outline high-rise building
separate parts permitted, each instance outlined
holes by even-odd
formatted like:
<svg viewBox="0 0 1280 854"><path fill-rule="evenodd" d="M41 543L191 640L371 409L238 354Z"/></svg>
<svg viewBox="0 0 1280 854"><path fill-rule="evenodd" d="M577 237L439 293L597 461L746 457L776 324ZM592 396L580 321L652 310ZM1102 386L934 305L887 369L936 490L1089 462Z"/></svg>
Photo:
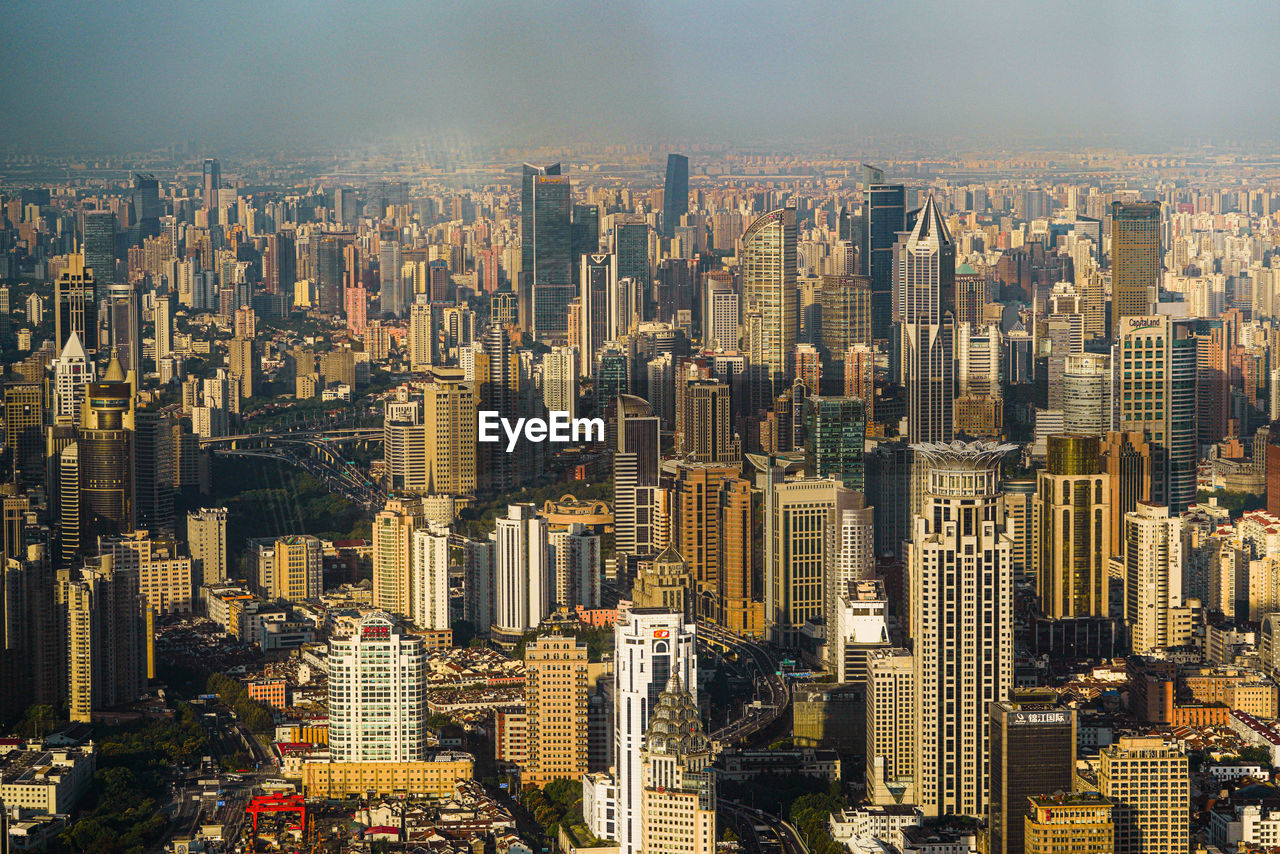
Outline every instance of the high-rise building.
<svg viewBox="0 0 1280 854"><path fill-rule="evenodd" d="M659 609L683 614L686 621L696 620L696 592L698 588L694 575L689 565L675 548L669 545L661 552L649 560L640 561L631 595L633 607Z"/></svg>
<svg viewBox="0 0 1280 854"><path fill-rule="evenodd" d="M569 418L575 418L577 414L578 388L578 349L573 346L557 346L545 355L542 362L543 374L543 403L549 412L567 412Z"/></svg>
<svg viewBox="0 0 1280 854"><path fill-rule="evenodd" d="M83 254L85 267L92 271L95 287L95 299L100 300L106 297L108 287L116 281L116 248L117 218L112 211L84 211L83 216Z"/></svg>
<svg viewBox="0 0 1280 854"><path fill-rule="evenodd" d="M620 395L615 400L615 452L613 456L614 511L616 551L622 555L651 553L653 543L652 516L652 494L659 487L660 425L650 404L645 399L629 395Z"/></svg>
<svg viewBox="0 0 1280 854"><path fill-rule="evenodd" d="M372 528L372 562L373 606L381 610L407 617L411 614L412 606L410 578L413 558L413 533L425 524L421 500L411 496L392 496L382 510L375 515Z"/></svg>
<svg viewBox="0 0 1280 854"><path fill-rule="evenodd" d="M153 407L137 412L135 426L135 479L136 527L160 537L172 539L175 535L174 496L179 489L175 466L174 427L178 420L175 416Z"/></svg>
<svg viewBox="0 0 1280 854"><path fill-rule="evenodd" d="M1151 501L1168 505L1176 515L1195 501L1198 452L1196 420L1197 402L1197 351L1191 323L1162 316L1127 316L1120 322L1115 333L1119 340L1118 418L1120 431L1144 431L1153 448L1153 467L1148 473L1151 483Z"/></svg>
<svg viewBox="0 0 1280 854"><path fill-rule="evenodd" d="M1076 750L1076 723L1074 710L1057 708L1051 700L1057 696L1050 692L1048 698L1029 694L1014 694L1014 700L994 703L990 708L990 780L988 829L991 854L1031 854L1025 843L1025 824L1028 798L1037 795L1072 791Z"/></svg>
<svg viewBox="0 0 1280 854"><path fill-rule="evenodd" d="M668 155L664 191L664 203L662 224L664 237L669 238L673 237L677 226L681 224L681 219L688 211L689 182L688 177L688 156L673 153Z"/></svg>
<svg viewBox="0 0 1280 854"><path fill-rule="evenodd" d="M448 527L429 522L424 528L418 528L412 532L412 548L410 572L408 577L410 606L408 616L416 627L426 630L445 630L451 627L449 603L449 533Z"/></svg>
<svg viewBox="0 0 1280 854"><path fill-rule="evenodd" d="M834 668L837 683L858 685L865 690L868 680L870 661L873 654L890 646L888 626L888 603L883 582L879 579L864 578L839 585L842 589L829 615L827 629L829 666ZM871 536L868 529L864 536Z"/></svg>
<svg viewBox="0 0 1280 854"><path fill-rule="evenodd" d="M662 483L669 497L671 512L671 542L689 566L700 592L715 590L719 576L720 534L719 518L720 492L725 484L739 475L741 469L736 465L720 465L713 463L670 462L663 465Z"/></svg>
<svg viewBox="0 0 1280 854"><path fill-rule="evenodd" d="M329 752L333 762L416 762L425 759L427 750L425 653L422 639L406 634L390 614L375 611L365 615L355 624L352 634L330 638L328 660L329 730Z"/></svg>
<svg viewBox="0 0 1280 854"><path fill-rule="evenodd" d="M1170 513L1169 508L1140 501L1135 510L1124 514L1123 531L1123 547L1125 598L1125 618L1129 627L1131 648L1135 654L1142 654L1157 648L1178 645L1180 639L1175 627L1176 611L1182 604L1182 553L1180 517Z"/></svg>
<svg viewBox="0 0 1280 854"><path fill-rule="evenodd" d="M823 580L824 588L823 623L828 627L829 637L835 629L837 616L841 610L841 598L849 596L858 582L871 578L875 567L874 532L874 510L866 504L864 493L857 491L841 508L827 529L826 558L827 569ZM829 654L836 655L836 650L829 650Z"/></svg>
<svg viewBox="0 0 1280 854"><path fill-rule="evenodd" d="M319 598L323 590L323 551L321 542L317 537L309 535L291 535L273 539L267 538L249 540L252 553L256 566L256 586L260 595L272 601L281 599L296 602Z"/></svg>
<svg viewBox="0 0 1280 854"><path fill-rule="evenodd" d="M520 379L518 361L504 327L492 322L484 337L482 359L477 359L476 375L481 384L478 407L497 412L498 416L513 420L520 417L519 404ZM516 469L516 454L507 453L503 443L487 443L484 447L486 457L483 461L486 478L482 485L495 494L510 491L522 476Z"/></svg>
<svg viewBox="0 0 1280 854"><path fill-rule="evenodd" d="M145 630L144 605L140 594L138 571L116 567L110 554L93 559L77 572L69 573L59 592L67 635L68 697L70 720L77 722L90 722L94 711L135 701L145 692L148 639Z"/></svg>
<svg viewBox="0 0 1280 854"><path fill-rule="evenodd" d="M1043 613L1051 618L1106 617L1109 611L1109 568L1112 551L1111 530L1112 497L1108 476L1101 470L1100 439L1091 435L1048 436L1048 465L1038 476L1037 494L1033 500L1033 526L1037 533L1031 567L1039 588Z"/></svg>
<svg viewBox="0 0 1280 854"><path fill-rule="evenodd" d="M894 321L901 325L901 368L908 399L908 437L910 442L948 442L953 438L954 362L954 281L955 247L932 194L920 214L911 233L902 237L895 246L893 271Z"/></svg>
<svg viewBox="0 0 1280 854"><path fill-rule="evenodd" d="M114 355L102 382L88 384L86 399L75 441L78 446L80 537L82 547L91 547L99 536L109 536L132 531L135 527L135 413L133 388L123 375L119 362Z"/></svg>
<svg viewBox="0 0 1280 854"><path fill-rule="evenodd" d="M459 370L446 371L437 369L434 381L423 388L425 447L425 476L424 493L432 494L472 495L478 487L477 456L478 403L474 384L463 381Z"/></svg>
<svg viewBox="0 0 1280 854"><path fill-rule="evenodd" d="M397 235L394 231L380 231L379 236L379 308L381 312L399 317L404 315L410 300L405 288L402 273L402 248Z"/></svg>
<svg viewBox="0 0 1280 854"><path fill-rule="evenodd" d="M514 504L509 506L507 516L496 519L495 544L495 573L496 621L493 631L515 642L522 634L537 627L550 612L552 597L551 559L546 519L537 516L532 504Z"/></svg>
<svg viewBox="0 0 1280 854"><path fill-rule="evenodd" d="M153 537L147 530L139 530L126 535L100 539L96 547L101 555L111 555L117 570L137 570L139 590L145 606L154 614L189 613L193 610L194 600L191 557L179 555L176 541L167 537Z"/></svg>
<svg viewBox="0 0 1280 854"><path fill-rule="evenodd" d="M799 331L799 292L796 284L796 211L793 206L765 213L750 224L742 238L742 299L747 311L759 313L759 343L752 354L752 366L761 370L756 384L760 388L752 394L753 402L772 401L790 386L791 356L794 351Z"/></svg>
<svg viewBox="0 0 1280 854"><path fill-rule="evenodd" d="M1029 809L1025 817L1025 851L1029 854L1114 854L1114 804L1095 792L1077 792L1065 791L1029 797Z"/></svg>
<svg viewBox="0 0 1280 854"><path fill-rule="evenodd" d="M797 646L806 623L821 618L824 611L827 526L835 523L842 510L853 506L853 493L836 480L828 478L801 478L774 483L767 496L765 542L765 611L770 637L783 646Z"/></svg>
<svg viewBox="0 0 1280 854"><path fill-rule="evenodd" d="M899 233L907 229L906 206L906 194L904 185L883 184L883 171L864 167L866 178L863 189L863 208L866 224L860 248L860 273L871 279L872 319L872 334L874 339L887 341L890 337L893 314L893 279L895 266L895 247Z"/></svg>
<svg viewBox="0 0 1280 854"><path fill-rule="evenodd" d="M718 573L713 621L736 634L757 637L763 632L763 605L754 574L754 551L755 531L751 482L741 477L726 481L720 487Z"/></svg>
<svg viewBox="0 0 1280 854"><path fill-rule="evenodd" d="M867 681L865 695L865 784L868 800L877 805L912 804L917 802L917 777L919 773L916 734L916 705L914 661L910 652L899 647L871 651L867 661Z"/></svg>
<svg viewBox="0 0 1280 854"><path fill-rule="evenodd" d="M66 267L60 272L55 284L54 306L55 318L55 350L60 352L65 346L72 332L77 333L85 349L91 354L96 353L98 342L98 297L94 271L88 268L84 255L77 253L68 254Z"/></svg>
<svg viewBox="0 0 1280 854"><path fill-rule="evenodd" d="M319 310L326 314L337 314L342 306L342 300L344 272L343 243L338 237L321 237L315 244L315 265L314 276Z"/></svg>
<svg viewBox="0 0 1280 854"><path fill-rule="evenodd" d="M134 173L132 177L131 218L137 229L137 235L133 242L138 243L147 238L159 236L161 229L160 220L162 209L159 194L159 182L152 173Z"/></svg>
<svg viewBox="0 0 1280 854"><path fill-rule="evenodd" d="M645 851L643 832L643 809L645 785L642 749L652 716L669 681L675 679L693 695L696 704L697 662L695 625L685 622L681 614L651 609L634 609L620 617L615 629L615 710L614 754L616 765L616 837L621 853L636 854Z"/></svg>
<svg viewBox="0 0 1280 854"><path fill-rule="evenodd" d="M162 360L170 356L173 351L173 298L169 296L160 296L155 298L153 311L155 352L155 358L157 365Z"/></svg>
<svg viewBox="0 0 1280 854"><path fill-rule="evenodd" d="M1153 465L1153 450L1142 431L1120 432L1109 431L1105 434L1102 445L1103 468L1107 475L1112 507L1110 516L1112 557L1121 556L1125 542L1123 525L1125 515L1137 509L1138 503L1151 501L1151 481L1149 475Z"/></svg>
<svg viewBox="0 0 1280 854"><path fill-rule="evenodd" d="M864 484L864 466L865 438L867 419L863 400L851 397L820 397L812 396L805 401L805 456L806 472L815 477L835 477L851 490L862 491Z"/></svg>
<svg viewBox="0 0 1280 854"><path fill-rule="evenodd" d="M60 355L53 363L53 382L50 417L54 424L68 424L79 425L87 387L94 378L93 363L88 359L78 334L73 331L64 346Z"/></svg>
<svg viewBox="0 0 1280 854"><path fill-rule="evenodd" d="M1116 743L1101 749L1098 767L1098 792L1113 804L1114 846L1111 850L1118 854L1184 854L1190 836L1188 804L1191 796L1187 754L1158 737L1121 737Z"/></svg>
<svg viewBox="0 0 1280 854"><path fill-rule="evenodd" d="M910 584L910 634L913 643L916 707L914 724L919 771L917 801L926 815L984 815L988 790L990 741L988 711L991 704L1007 700L1013 685L1013 597L1012 540L1002 531L998 517L1001 496L1000 461L1014 446L979 442L964 444L917 444L911 448L924 467L923 499L906 552Z"/></svg>
<svg viewBox="0 0 1280 854"><path fill-rule="evenodd" d="M618 334L620 318L618 302L617 271L617 255L610 253L590 253L582 256L579 265L579 294L583 315L579 330L579 340L569 342L578 347L581 356L583 376L589 375L594 364L594 356L605 343L616 338Z"/></svg>
<svg viewBox="0 0 1280 854"><path fill-rule="evenodd" d="M702 321L704 347L714 350L718 348L733 349L739 345L740 304L739 294L733 289L732 281L721 281L707 278L706 283L705 300Z"/></svg>
<svg viewBox="0 0 1280 854"><path fill-rule="evenodd" d="M204 159L202 181L202 199L204 211L212 211L217 209L219 204L218 194L221 187L221 177L219 160L211 158Z"/></svg>
<svg viewBox="0 0 1280 854"><path fill-rule="evenodd" d="M640 810L641 831L638 849L644 852L678 852L682 854L714 854L717 850L716 814L716 777L711 767L712 755L711 743L705 734L696 701L674 673L653 708L645 735L641 757L642 795Z"/></svg>
<svg viewBox="0 0 1280 854"><path fill-rule="evenodd" d="M1062 378L1062 402L1064 431L1069 434L1101 436L1111 428L1112 416L1112 374L1110 358L1107 354L1082 353L1066 357Z"/></svg>
<svg viewBox="0 0 1280 854"><path fill-rule="evenodd" d="M527 759L521 770L520 781L522 786L544 786L557 778L578 782L587 771L588 731L588 657L586 644L571 637L544 635L526 645L524 659L526 679L527 733Z"/></svg>
<svg viewBox="0 0 1280 854"><path fill-rule="evenodd" d="M108 286L105 303L107 340L99 346L109 346L119 359L126 374L132 373L139 379L143 374L141 341L142 335L142 321L138 290L133 283L115 283Z"/></svg>
<svg viewBox="0 0 1280 854"><path fill-rule="evenodd" d="M637 216L628 215L615 218L614 230L613 253L616 259L617 282L629 281L636 294L624 298L620 292L618 303L621 315L626 318L625 328L630 328L632 320L643 320L648 316L649 288L652 277L650 261L650 229L647 221Z"/></svg>
<svg viewBox="0 0 1280 854"><path fill-rule="evenodd" d="M707 379L677 381L676 432L678 455L691 462L700 463L733 464L741 459L740 443L732 430L732 403L730 386L723 381Z"/></svg>
<svg viewBox="0 0 1280 854"><path fill-rule="evenodd" d="M189 510L187 517L186 537L192 560L195 586L225 582L228 578L227 545L226 533L228 510L224 507Z"/></svg>
<svg viewBox="0 0 1280 854"><path fill-rule="evenodd" d="M283 309L287 310L292 304L292 297L297 279L297 249L292 232L277 232L267 236L263 262L264 287L267 293L279 296L283 301Z"/></svg>
<svg viewBox="0 0 1280 854"><path fill-rule="evenodd" d="M820 297L821 315L821 343L832 360L841 360L848 349L856 345L872 346L875 340L872 331L872 294L871 279L866 276L848 274L839 276L823 276ZM811 389L815 394L820 390Z"/></svg>
<svg viewBox="0 0 1280 854"><path fill-rule="evenodd" d="M521 203L521 276L520 301L529 310L521 315L533 319L528 330L538 339L559 341L566 335L568 302L573 298L573 284L571 248L571 187L568 176L561 174L561 165L557 163L543 168L524 164Z"/></svg>
<svg viewBox="0 0 1280 854"><path fill-rule="evenodd" d="M548 536L553 577L553 599L559 606L572 612L579 605L589 609L600 607L600 581L603 569L600 537L588 531L587 526L581 523L571 523L550 529Z"/></svg>
<svg viewBox="0 0 1280 854"><path fill-rule="evenodd" d="M1161 268L1161 215L1159 202L1124 203L1112 202L1111 264L1112 268L1112 337L1120 334L1122 322L1125 318L1147 316L1157 297Z"/></svg>

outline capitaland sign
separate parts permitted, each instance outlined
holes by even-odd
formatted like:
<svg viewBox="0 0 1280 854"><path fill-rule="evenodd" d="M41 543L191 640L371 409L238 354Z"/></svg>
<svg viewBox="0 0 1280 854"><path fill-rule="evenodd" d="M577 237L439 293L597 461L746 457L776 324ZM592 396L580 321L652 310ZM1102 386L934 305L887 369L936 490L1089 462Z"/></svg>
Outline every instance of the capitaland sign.
<svg viewBox="0 0 1280 854"><path fill-rule="evenodd" d="M1147 317L1131 317L1125 318L1126 324L1126 328L1131 331L1146 329L1159 326L1162 318L1158 317L1145 316Z"/></svg>
<svg viewBox="0 0 1280 854"><path fill-rule="evenodd" d="M553 411L548 413L549 418L518 418L514 420L502 417L499 412L492 410L480 410L479 415L478 441L482 443L496 443L505 440L507 453L513 452L520 438L535 443L549 442L560 443L603 442L605 437L605 425L602 418L572 418L567 411Z"/></svg>

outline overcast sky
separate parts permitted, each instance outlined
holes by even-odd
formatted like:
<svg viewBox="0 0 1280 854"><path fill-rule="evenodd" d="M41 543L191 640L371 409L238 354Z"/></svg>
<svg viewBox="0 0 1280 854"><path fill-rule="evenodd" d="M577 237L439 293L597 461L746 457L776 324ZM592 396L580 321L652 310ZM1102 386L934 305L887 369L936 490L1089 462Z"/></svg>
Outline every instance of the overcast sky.
<svg viewBox="0 0 1280 854"><path fill-rule="evenodd" d="M1272 3L1000 2L878 3L774 2L527 2L376 3L280 2L49 3L8 0L0 17L0 144L78 143L115 150L193 140L205 145L331 143L415 134L507 143L598 141L852 141L910 135L926 138L1117 144L1139 148L1163 141L1277 138L1280 133L1280 13Z"/></svg>

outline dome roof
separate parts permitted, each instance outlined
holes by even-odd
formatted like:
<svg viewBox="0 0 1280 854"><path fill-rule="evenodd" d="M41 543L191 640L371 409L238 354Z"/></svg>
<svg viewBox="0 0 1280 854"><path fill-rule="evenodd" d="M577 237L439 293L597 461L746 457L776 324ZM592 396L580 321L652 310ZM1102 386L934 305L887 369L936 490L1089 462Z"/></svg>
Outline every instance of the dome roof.
<svg viewBox="0 0 1280 854"><path fill-rule="evenodd" d="M635 395L623 394L617 396L615 404L617 412L626 417L652 417L654 413L652 406L646 399Z"/></svg>
<svg viewBox="0 0 1280 854"><path fill-rule="evenodd" d="M651 715L645 741L645 749L650 753L673 755L686 755L710 752L710 743L704 731L698 709L689 691L683 688L678 677L674 676L668 681L666 689L661 693Z"/></svg>

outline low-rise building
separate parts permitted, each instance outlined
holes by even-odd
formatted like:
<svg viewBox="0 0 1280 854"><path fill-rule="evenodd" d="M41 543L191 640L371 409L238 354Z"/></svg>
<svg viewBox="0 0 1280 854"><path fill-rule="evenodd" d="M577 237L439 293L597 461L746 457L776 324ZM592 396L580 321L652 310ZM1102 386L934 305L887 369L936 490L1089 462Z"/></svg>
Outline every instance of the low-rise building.
<svg viewBox="0 0 1280 854"><path fill-rule="evenodd" d="M859 839L874 839L901 848L903 842L902 829L923 825L923 817L920 808L911 804L881 806L869 805L833 812L829 820L829 829L832 837L836 842L849 846Z"/></svg>
<svg viewBox="0 0 1280 854"><path fill-rule="evenodd" d="M473 779L474 759L467 753L441 752L423 762L351 762L309 761L302 764L303 789L309 797L336 798L373 795L379 797L401 794L444 797L452 793L458 781Z"/></svg>
<svg viewBox="0 0 1280 854"><path fill-rule="evenodd" d="M1030 797L1024 828L1024 849L1027 854L1112 854L1114 842L1113 804L1096 792L1074 792L1057 795Z"/></svg>
<svg viewBox="0 0 1280 854"><path fill-rule="evenodd" d="M45 749L36 741L7 746L0 755L0 798L8 811L25 810L46 814L70 814L78 801L87 790L96 768L96 758L92 743L76 748Z"/></svg>

